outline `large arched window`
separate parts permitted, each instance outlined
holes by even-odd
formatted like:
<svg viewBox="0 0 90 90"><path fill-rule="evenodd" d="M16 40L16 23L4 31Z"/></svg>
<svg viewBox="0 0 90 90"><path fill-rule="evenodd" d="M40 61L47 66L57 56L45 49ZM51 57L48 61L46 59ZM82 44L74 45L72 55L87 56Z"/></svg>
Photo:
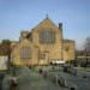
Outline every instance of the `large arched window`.
<svg viewBox="0 0 90 90"><path fill-rule="evenodd" d="M21 59L31 59L32 53L31 48L29 47L22 47L20 51L20 55Z"/></svg>
<svg viewBox="0 0 90 90"><path fill-rule="evenodd" d="M49 30L45 30L41 32L40 33L40 38L39 36L40 40L40 43L55 43L55 32Z"/></svg>

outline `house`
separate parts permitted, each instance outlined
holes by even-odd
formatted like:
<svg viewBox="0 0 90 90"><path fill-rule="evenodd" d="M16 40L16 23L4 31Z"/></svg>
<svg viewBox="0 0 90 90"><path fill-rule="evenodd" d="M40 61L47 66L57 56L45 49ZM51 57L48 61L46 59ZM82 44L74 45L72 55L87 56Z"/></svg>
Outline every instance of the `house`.
<svg viewBox="0 0 90 90"><path fill-rule="evenodd" d="M0 43L0 71L3 71L8 69L8 63L9 65L8 61L9 63L10 50L10 46L5 44Z"/></svg>

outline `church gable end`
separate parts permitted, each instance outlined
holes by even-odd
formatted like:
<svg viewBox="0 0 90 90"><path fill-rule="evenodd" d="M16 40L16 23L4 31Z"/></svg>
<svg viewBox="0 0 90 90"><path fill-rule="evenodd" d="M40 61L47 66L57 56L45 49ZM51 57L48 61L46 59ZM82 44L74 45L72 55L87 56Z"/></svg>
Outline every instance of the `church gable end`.
<svg viewBox="0 0 90 90"><path fill-rule="evenodd" d="M33 27L32 31L25 31L21 32L21 34L20 39L18 43L12 51L12 55L11 56L13 61L15 61L17 65L24 63L26 65L47 65L51 63L52 61L61 60L68 61L66 60L71 60L75 58L75 48L74 44L75 45L74 41L68 40L64 40L63 37L63 32L62 23L59 23L59 26L56 26L48 17L46 18L39 24L34 28Z"/></svg>

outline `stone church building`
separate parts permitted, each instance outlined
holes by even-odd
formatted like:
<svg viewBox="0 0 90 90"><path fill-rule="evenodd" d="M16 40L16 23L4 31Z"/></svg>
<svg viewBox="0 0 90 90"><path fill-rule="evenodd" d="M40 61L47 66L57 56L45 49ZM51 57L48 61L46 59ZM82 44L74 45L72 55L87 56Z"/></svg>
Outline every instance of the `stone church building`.
<svg viewBox="0 0 90 90"><path fill-rule="evenodd" d="M62 60L66 61L69 60L74 60L75 56L75 42L72 40L68 40L64 39L63 34L63 32L62 23L59 24L59 26L56 25L47 17L35 27L32 30L28 31L22 31L18 42L13 42L12 45L11 62L15 65L47 65L51 63L52 61L59 60L57 61Z"/></svg>

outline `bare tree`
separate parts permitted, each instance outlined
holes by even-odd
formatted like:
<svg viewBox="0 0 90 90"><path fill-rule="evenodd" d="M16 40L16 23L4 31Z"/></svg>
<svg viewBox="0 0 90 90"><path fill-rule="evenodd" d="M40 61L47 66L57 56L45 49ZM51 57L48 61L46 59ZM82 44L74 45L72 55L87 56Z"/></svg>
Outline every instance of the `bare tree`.
<svg viewBox="0 0 90 90"><path fill-rule="evenodd" d="M84 51L86 58L85 66L87 66L89 64L89 60L90 58L88 57L90 54L90 37L87 37L85 42Z"/></svg>
<svg viewBox="0 0 90 90"><path fill-rule="evenodd" d="M85 43L85 47L84 48L86 52L90 53L90 37L87 37Z"/></svg>

